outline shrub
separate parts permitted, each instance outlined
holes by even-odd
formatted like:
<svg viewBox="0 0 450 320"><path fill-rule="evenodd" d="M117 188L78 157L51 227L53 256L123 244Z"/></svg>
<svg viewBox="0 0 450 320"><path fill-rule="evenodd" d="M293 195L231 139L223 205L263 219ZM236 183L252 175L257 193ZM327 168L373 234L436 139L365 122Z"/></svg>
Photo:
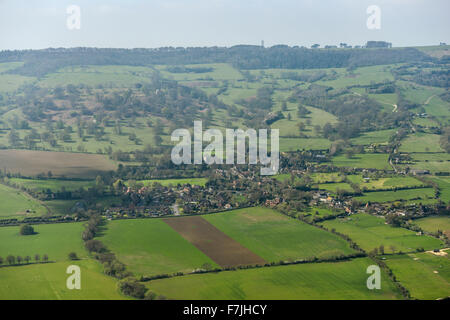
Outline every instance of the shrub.
<svg viewBox="0 0 450 320"><path fill-rule="evenodd" d="M78 260L77 254L74 252L70 252L68 255L69 260Z"/></svg>
<svg viewBox="0 0 450 320"><path fill-rule="evenodd" d="M129 277L131 278L122 279L118 284L118 285L120 292L124 294L135 298L142 299L145 297L145 292L146 294L147 289L144 285L140 283L134 278Z"/></svg>
<svg viewBox="0 0 450 320"><path fill-rule="evenodd" d="M35 234L34 228L31 225L25 224L26 225L22 225L20 229L20 234L23 235L31 235Z"/></svg>

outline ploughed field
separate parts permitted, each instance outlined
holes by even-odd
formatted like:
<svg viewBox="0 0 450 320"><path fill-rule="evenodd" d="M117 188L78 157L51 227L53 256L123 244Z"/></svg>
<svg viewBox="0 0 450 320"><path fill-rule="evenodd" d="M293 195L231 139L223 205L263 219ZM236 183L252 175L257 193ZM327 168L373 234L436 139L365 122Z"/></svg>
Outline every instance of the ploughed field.
<svg viewBox="0 0 450 320"><path fill-rule="evenodd" d="M19 173L24 176L29 176L33 177L41 174L48 175L49 170L54 176L59 176L81 178L89 178L94 179L101 172L117 169L114 163L102 155L78 153L56 152L21 150L0 150L0 162L1 170L11 173Z"/></svg>

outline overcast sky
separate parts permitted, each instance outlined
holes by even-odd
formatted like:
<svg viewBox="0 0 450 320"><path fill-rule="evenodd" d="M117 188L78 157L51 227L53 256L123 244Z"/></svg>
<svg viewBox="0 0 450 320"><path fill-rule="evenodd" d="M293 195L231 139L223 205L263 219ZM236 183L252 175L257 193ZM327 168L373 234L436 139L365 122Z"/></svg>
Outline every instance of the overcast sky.
<svg viewBox="0 0 450 320"><path fill-rule="evenodd" d="M433 45L442 42L450 43L450 0L228 0L46 0L0 0L0 49L35 49L53 47L102 47L151 48L165 46L230 46L238 44L260 44L263 39L266 46L281 44L310 46L315 43L323 45L344 42L352 45L363 44L368 40L386 40L397 46ZM377 5L381 10L381 30L369 30L365 24L369 16L366 11L370 5ZM66 11L69 5L78 5L81 11L81 29L68 30L66 22L69 16Z"/></svg>

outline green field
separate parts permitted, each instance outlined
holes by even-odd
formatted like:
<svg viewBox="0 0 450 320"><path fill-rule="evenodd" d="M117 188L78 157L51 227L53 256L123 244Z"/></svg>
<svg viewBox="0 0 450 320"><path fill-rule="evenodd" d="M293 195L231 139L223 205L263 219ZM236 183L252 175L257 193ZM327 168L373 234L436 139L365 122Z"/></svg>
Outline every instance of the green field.
<svg viewBox="0 0 450 320"><path fill-rule="evenodd" d="M382 170L384 169L389 170L391 169L388 162L388 154L358 154L348 158L344 155L340 155L333 158L332 162L335 166L342 167L367 168L372 168Z"/></svg>
<svg viewBox="0 0 450 320"><path fill-rule="evenodd" d="M381 290L369 290L366 285L367 275L366 268L374 263L366 257L349 261L336 263L319 263L283 266L224 272L185 276L152 281L147 284L148 289L171 299L180 299L205 300L214 299L225 300L248 299L300 300L307 299L330 299L343 300L366 299L397 299L401 297L383 272L381 283Z"/></svg>
<svg viewBox="0 0 450 320"><path fill-rule="evenodd" d="M444 161L426 161L428 162L422 161L424 162L416 162L410 166L411 169L418 170L428 170L433 174L437 173L438 172L450 172L450 167L448 161L442 162Z"/></svg>
<svg viewBox="0 0 450 320"><path fill-rule="evenodd" d="M311 174L311 177L315 183L323 184L324 183L337 182L341 182L345 179L345 175L344 174L336 173L315 173Z"/></svg>
<svg viewBox="0 0 450 320"><path fill-rule="evenodd" d="M314 187L316 187L322 190L325 190L335 193L339 190L343 190L349 192L353 192L353 190L351 187L348 183L326 183L322 184L319 184Z"/></svg>
<svg viewBox="0 0 450 320"><path fill-rule="evenodd" d="M63 187L67 191L73 191L81 189L79 188L87 189L95 185L95 181L85 181L63 180L49 179L45 180L29 179L15 178L11 178L7 180L13 184L19 187L24 187L38 192L45 191L48 189L54 192L61 191Z"/></svg>
<svg viewBox="0 0 450 320"><path fill-rule="evenodd" d="M450 261L448 256L442 257L427 253L414 254L387 256L385 261L392 270L396 277L410 292L412 298L431 300L450 296Z"/></svg>
<svg viewBox="0 0 450 320"><path fill-rule="evenodd" d="M450 235L450 216L429 216L431 217L427 217L419 219L414 220L413 222L426 231L435 233L439 230L444 232L448 235Z"/></svg>
<svg viewBox="0 0 450 320"><path fill-rule="evenodd" d="M354 197L354 199L364 203L369 202L390 202L404 200L415 200L416 203L420 203L422 200L433 199L435 195L434 188L418 188L416 189L403 190L391 191L382 191L370 192L366 193L362 196Z"/></svg>
<svg viewBox="0 0 450 320"><path fill-rule="evenodd" d="M303 215L308 221L312 221L315 218L322 218L330 216L333 216L342 213L342 211L334 211L325 207L312 207L308 210L299 214Z"/></svg>
<svg viewBox="0 0 450 320"><path fill-rule="evenodd" d="M235 81L242 78L241 73L230 65L223 63L218 63L214 64L205 64L185 65L185 67L194 67L196 68L201 67L208 68L212 68L213 70L209 72L195 73L173 73L167 70L167 66L156 66L157 69L161 71L162 74L170 79L181 81L208 80L226 80Z"/></svg>
<svg viewBox="0 0 450 320"><path fill-rule="evenodd" d="M345 241L334 235L328 233L304 223L285 216L271 209L259 207L255 208L239 209L221 213L202 216L208 221L229 236L267 261L277 262L281 260L292 260L316 256L319 257L328 257L344 254L349 254L354 252Z"/></svg>
<svg viewBox="0 0 450 320"><path fill-rule="evenodd" d="M202 264L207 263L216 266L214 262L160 219L134 219L132 220L122 220L110 221L107 225L107 230L104 235L100 239L111 251L115 253L119 260L127 265L128 270L143 275L154 275L166 273L183 272L190 272L201 267Z"/></svg>
<svg viewBox="0 0 450 320"><path fill-rule="evenodd" d="M443 201L448 203L449 201L450 203L450 177L433 177L432 180L438 184L440 190L440 194L439 198Z"/></svg>
<svg viewBox="0 0 450 320"><path fill-rule="evenodd" d="M13 74L0 74L0 93L8 93L13 92L18 89L23 85L27 83L30 83L34 81L34 78Z"/></svg>
<svg viewBox="0 0 450 320"><path fill-rule="evenodd" d="M42 258L42 254L47 254L50 261L67 261L69 252L76 252L79 258L86 257L87 253L83 245L81 235L84 228L82 223L61 223L57 224L45 224L33 225L34 229L37 234L24 236L19 234L19 226L5 227L0 227L0 256L4 259L9 255L20 256L24 257L28 255L33 258L35 254L39 254Z"/></svg>
<svg viewBox="0 0 450 320"><path fill-rule="evenodd" d="M298 126L299 122L303 122L305 126L305 130L301 132L309 136L317 136L313 130L314 126L318 125L322 127L327 123L333 124L337 122L337 118L331 114L327 112L317 108L311 107L305 107L310 113L304 117L300 118L297 114L297 105L293 103L287 103L287 110L282 112L285 118L274 122L271 126L272 128L276 128L280 130L280 137L289 136L299 136L300 132ZM277 111L281 110L281 107L277 107L273 110ZM291 116L291 120L287 119L289 113Z"/></svg>
<svg viewBox="0 0 450 320"><path fill-rule="evenodd" d="M394 79L388 68L391 66L371 66L369 67L365 67L357 68L354 72L345 74L346 75L342 76L335 80L327 81L318 81L318 84L326 85L335 88L342 88L353 85L368 85L374 82L382 82L386 80L390 81Z"/></svg>
<svg viewBox="0 0 450 320"><path fill-rule="evenodd" d="M401 251L404 252L412 252L419 248L423 248L429 250L442 247L443 243L439 240L430 236L420 235L416 235L416 233L406 229L393 227L385 224L385 219L365 214L357 214L349 217L326 221L321 224L330 230L334 229L339 232L347 235L363 249L369 251L382 245L385 247L385 252L392 252L391 246L395 246L395 252Z"/></svg>
<svg viewBox="0 0 450 320"><path fill-rule="evenodd" d="M402 143L400 149L401 152L441 152L444 150L440 147L439 140L439 135L431 134L420 133L416 133L407 137Z"/></svg>
<svg viewBox="0 0 450 320"><path fill-rule="evenodd" d="M0 292L0 300L13 300L17 299L22 300L117 300L129 299L118 292L116 280L103 274L101 265L97 262L92 260L80 260L72 262L63 262L25 265L14 267L0 267L0 277L1 281ZM71 275L66 273L68 265L76 265L80 267L81 275L81 290L69 290L66 285L67 278Z"/></svg>
<svg viewBox="0 0 450 320"><path fill-rule="evenodd" d="M16 189L0 184L0 218L15 218L20 219L24 217L38 216L46 214L47 212L46 208L37 201L24 193Z"/></svg>
<svg viewBox="0 0 450 320"><path fill-rule="evenodd" d="M301 150L326 150L330 147L331 143L329 140L322 138L280 138L280 148L279 146L281 152L287 152Z"/></svg>
<svg viewBox="0 0 450 320"><path fill-rule="evenodd" d="M347 175L347 179L353 183L358 184L361 189L363 190L396 189L394 188L421 187L425 186L423 182L413 177L406 176L375 178L363 179L362 175Z"/></svg>
<svg viewBox="0 0 450 320"><path fill-rule="evenodd" d="M390 137L397 131L394 129L390 129L388 130L383 130L371 132L364 133L360 136L356 138L351 139L351 143L359 145L381 144L389 142Z"/></svg>
<svg viewBox="0 0 450 320"><path fill-rule="evenodd" d="M78 201L76 200L48 200L50 201L45 201L44 203L51 212L52 215L61 215L70 214L71 210Z"/></svg>

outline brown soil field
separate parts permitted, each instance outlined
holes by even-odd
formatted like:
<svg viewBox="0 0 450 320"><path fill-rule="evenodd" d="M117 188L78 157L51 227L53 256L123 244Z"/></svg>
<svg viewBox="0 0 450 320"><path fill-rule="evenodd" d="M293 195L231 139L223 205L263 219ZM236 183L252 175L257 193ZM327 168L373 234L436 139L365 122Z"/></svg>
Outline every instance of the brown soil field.
<svg viewBox="0 0 450 320"><path fill-rule="evenodd" d="M95 179L99 172L117 169L113 162L103 155L78 153L55 152L23 150L0 150L0 170L12 173L19 173L24 176L33 177L42 173L46 175L50 170L54 176L59 177L64 176L68 178L90 178Z"/></svg>
<svg viewBox="0 0 450 320"><path fill-rule="evenodd" d="M229 267L243 265L253 265L257 264L261 265L266 263L266 261L221 231L201 217L189 216L191 217L169 218L164 219L165 222L182 236L218 264L223 267Z"/></svg>

